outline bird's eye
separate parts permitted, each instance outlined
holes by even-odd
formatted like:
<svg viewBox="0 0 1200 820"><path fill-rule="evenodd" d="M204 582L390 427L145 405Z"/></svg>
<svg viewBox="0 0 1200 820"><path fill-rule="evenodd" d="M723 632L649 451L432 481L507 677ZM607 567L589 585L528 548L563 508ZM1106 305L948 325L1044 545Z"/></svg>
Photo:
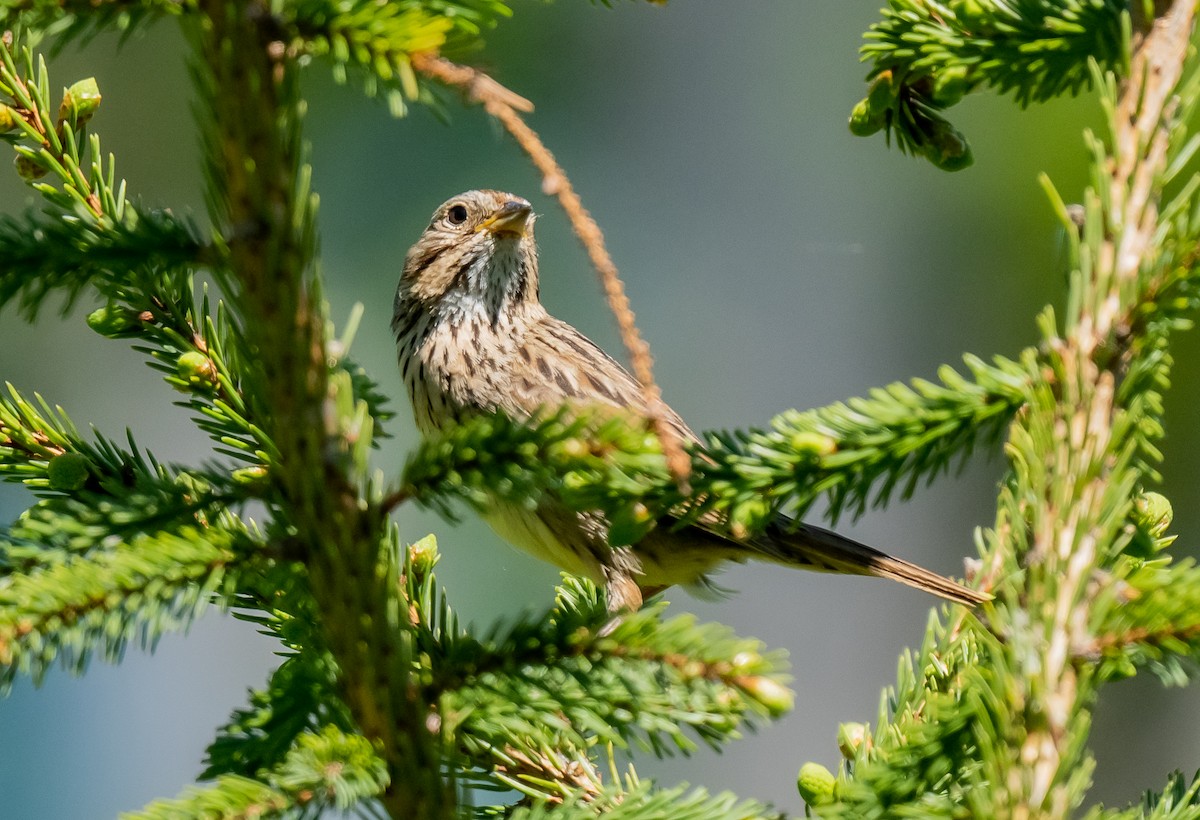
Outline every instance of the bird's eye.
<svg viewBox="0 0 1200 820"><path fill-rule="evenodd" d="M447 210L447 219L449 223L456 226L461 225L466 221L468 215L466 207L458 203Z"/></svg>

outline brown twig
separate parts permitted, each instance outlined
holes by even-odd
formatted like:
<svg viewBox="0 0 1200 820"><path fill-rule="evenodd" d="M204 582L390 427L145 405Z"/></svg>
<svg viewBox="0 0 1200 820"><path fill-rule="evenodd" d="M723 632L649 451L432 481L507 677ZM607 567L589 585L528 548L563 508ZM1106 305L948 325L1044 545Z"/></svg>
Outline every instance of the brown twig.
<svg viewBox="0 0 1200 820"><path fill-rule="evenodd" d="M479 104L509 132L543 175L543 191L558 199L599 276L610 307L614 314L635 375L642 387L644 401L672 473L683 489L690 469L690 459L677 432L670 425L660 389L654 379L649 346L641 336L617 269L605 246L602 231L584 207L564 171L533 129L522 118L519 112L532 112L532 104L483 73L470 67L460 65L433 54L424 53L412 55L412 65L417 71L445 84L462 89L470 102Z"/></svg>

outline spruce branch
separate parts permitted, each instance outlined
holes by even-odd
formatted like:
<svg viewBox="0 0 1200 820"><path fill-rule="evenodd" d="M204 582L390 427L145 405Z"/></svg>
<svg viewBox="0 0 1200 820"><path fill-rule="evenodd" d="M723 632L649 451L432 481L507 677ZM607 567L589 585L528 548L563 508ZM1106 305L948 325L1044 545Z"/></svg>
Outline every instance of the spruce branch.
<svg viewBox="0 0 1200 820"><path fill-rule="evenodd" d="M662 756L674 749L687 753L696 748L686 729L713 747L738 735L740 727L751 724L755 716L777 716L791 709L792 697L782 681L780 656L765 654L758 641L739 639L721 625L699 625L688 615L661 622L662 605L638 611L614 625L594 585L567 577L550 617L529 620L480 645L468 646L464 637L452 641L446 658L438 664L432 685L439 693L445 727L475 757L496 751L536 758L541 752L538 743L524 748L523 738L539 738L549 729L555 738L553 746L584 749L598 742L622 745L634 739Z"/></svg>
<svg viewBox="0 0 1200 820"><path fill-rule="evenodd" d="M535 504L541 493L552 487L578 508L631 509L633 504L673 493L657 440L636 425L636 420L613 414L576 414L563 410L524 423L512 420L502 413L474 418L436 437L426 438L409 457L398 490L388 498L392 504L412 499L449 517L454 517L453 501L463 500L480 510L487 508L493 498Z"/></svg>
<svg viewBox="0 0 1200 820"><path fill-rule="evenodd" d="M597 769L586 753L563 744L548 752L543 749L535 758L511 747L498 750L499 761L492 774L502 785L519 792L534 800L557 803L573 799L593 800L603 794L603 785Z"/></svg>
<svg viewBox="0 0 1200 820"><path fill-rule="evenodd" d="M398 489L388 498L389 505L411 499L453 518L452 501L460 500L484 510L493 498L532 504L547 490L577 510L602 509L614 520L614 542L629 543L669 513L689 522L714 514L739 538L762 531L780 513L800 516L823 494L829 501L833 518L847 509L860 514L870 503L885 504L897 490L908 496L922 480L930 481L966 455L979 437L997 433L1025 402L1036 358L1031 350L1018 363L999 359L991 366L972 356L966 359L973 381L946 367L939 371L941 385L919 379L910 386L898 382L862 398L807 412L789 411L775 418L769 430L709 434L706 445L691 452L690 495L683 495L667 471L658 441L633 419L611 414L559 411L522 425L499 414L473 419L422 443L409 458Z"/></svg>
<svg viewBox="0 0 1200 820"><path fill-rule="evenodd" d="M435 540L428 536L410 547L403 574L420 652L429 664L421 674L438 723L454 751L454 765L464 769L464 778L481 789L515 789L533 799L559 801L578 795L602 793L601 778L588 754L603 742L625 746L630 740L662 754L695 749L694 736L713 746L728 741L762 717L776 717L791 707L791 696L784 683L782 658L776 653L764 653L759 642L737 638L724 627L698 624L686 616L661 623L659 606L613 621L595 584L566 576L551 612L495 626L487 637L477 638L460 628L431 571L438 560Z"/></svg>
<svg viewBox="0 0 1200 820"><path fill-rule="evenodd" d="M381 5L371 0L355 0L349 3L330 0L303 0L289 6L281 23L293 33L294 47L300 52L326 57L331 61L335 79L340 83L346 82L352 70L361 76L363 89L368 96L382 95L394 116L404 116L409 100L433 101L427 90L423 89L412 64L412 55L423 52L456 51L479 42L481 34L512 14L508 4L502 0L439 0Z"/></svg>
<svg viewBox="0 0 1200 820"><path fill-rule="evenodd" d="M0 97L5 101L0 119L7 140L15 144L17 172L49 202L64 211L76 211L81 218L107 225L124 218L125 201L123 180L119 185L115 179L114 159L110 156L105 167L98 138L93 135L88 142L90 163L83 153L86 126L100 105L101 96L94 78L78 81L66 90L58 109L52 108L48 73L42 60L35 67L31 48L18 46L10 32L4 35L0 56ZM39 181L48 175L58 178L58 186Z"/></svg>
<svg viewBox="0 0 1200 820"><path fill-rule="evenodd" d="M302 733L333 724L352 731L352 721L336 696L336 668L327 654L315 646L309 645L289 654L271 676L267 688L251 692L249 703L235 711L228 723L221 727L217 736L206 752L206 766L200 777L205 780L227 775L273 768L278 765Z"/></svg>
<svg viewBox="0 0 1200 820"><path fill-rule="evenodd" d="M1096 569L1111 567L1123 547L1134 489L1143 477L1136 455L1157 426L1141 422L1157 408L1155 398L1117 390L1116 380L1139 365L1106 355L1104 345L1157 261L1150 244L1156 231L1163 180L1169 168L1179 108L1175 94L1192 83L1184 79L1184 63L1193 28L1194 3L1180 0L1155 25L1133 54L1129 75L1118 88L1111 77L1103 84L1112 137L1110 160L1095 165L1098 186L1087 200L1080 272L1074 276L1062 332L1044 322L1046 382L1035 393L1028 414L1015 426L1009 442L1020 492L1012 522L1029 530L1010 545L1029 567L1020 596L1003 597L1037 611L1044 606L1053 616L1022 625L1013 620L998 624L1013 649L1009 660L1018 686L1014 703L1023 704L1001 725L1021 764L1009 771L1004 804L1008 812L1066 812L1083 794L1074 781L1090 765L1083 744L1094 688L1092 671L1072 664L1069 647L1085 645L1092 639L1092 604L1118 576L1097 580ZM1016 649L1039 644L1047 647L1044 657L1035 659Z"/></svg>
<svg viewBox="0 0 1200 820"><path fill-rule="evenodd" d="M124 540L142 534L176 533L196 526L241 529L241 523L232 513L222 512L226 505L240 500L234 494L218 491L198 476L182 473L138 482L118 490L75 491L44 499L28 510L3 533L10 541L0 549L0 576L29 572L35 568L64 563L78 556L113 549Z"/></svg>
<svg viewBox="0 0 1200 820"><path fill-rule="evenodd" d="M1103 679L1126 677L1146 668L1168 685L1183 685L1200 670L1200 617L1196 614L1200 603L1200 570L1189 561L1172 564L1165 558L1147 562L1125 578L1126 586L1106 591L1105 599L1098 601L1095 625L1088 643L1071 648L1078 661L1097 664L1097 674Z"/></svg>
<svg viewBox="0 0 1200 820"><path fill-rule="evenodd" d="M275 637L284 648L284 660L272 674L265 689L251 692L248 706L237 709L209 747L202 779L277 768L302 732L317 732L329 725L348 732L353 730L353 719L337 692L337 666L323 638L303 566L287 561L261 565L261 572L243 571L234 605L234 616L256 625L263 633Z"/></svg>
<svg viewBox="0 0 1200 820"><path fill-rule="evenodd" d="M967 810L980 817L992 816L989 808L996 769L987 759L991 739L988 735L1000 712L1002 676L991 677L987 671L995 667L997 642L969 617L949 627L933 612L922 648L900 658L896 684L883 694L875 732L860 724L843 724L838 740L849 771L834 782L832 790L822 796L805 795L811 807L821 818L909 815L925 817L957 817Z"/></svg>
<svg viewBox="0 0 1200 820"><path fill-rule="evenodd" d="M1193 775L1190 784L1182 772L1175 771L1168 778L1165 788L1160 792L1146 792L1140 806L1133 806L1124 810L1107 810L1102 807L1095 807L1084 816L1084 820L1197 820L1200 816L1200 776Z"/></svg>
<svg viewBox="0 0 1200 820"><path fill-rule="evenodd" d="M736 512L741 505L752 505L755 494L769 502L768 516L780 510L799 517L822 494L828 499L832 520L848 509L857 517L871 504L884 506L898 489L907 498L922 481L928 483L968 455L978 439L992 439L1027 401L1034 353L1028 350L1016 362L997 357L991 365L971 355L964 358L971 380L946 365L938 370L939 383L918 379L909 385L898 382L872 391L868 396L805 412L787 411L772 420L770 430L709 435L702 457L694 466L693 486L711 487L718 497L725 488L733 490L727 504ZM704 497L696 511L707 511L710 502Z"/></svg>
<svg viewBox="0 0 1200 820"><path fill-rule="evenodd" d="M509 812L479 812L480 817L506 817L510 820L591 820L598 816L619 820L760 820L781 820L783 815L757 802L740 800L728 792L710 794L702 789L689 790L686 784L669 789L654 790L649 783L640 783L634 779L629 783L610 787L598 795L581 796L561 804L543 803L518 808Z"/></svg>
<svg viewBox="0 0 1200 820"><path fill-rule="evenodd" d="M644 745L661 754L720 744L790 705L777 658L723 629L647 610L612 623L593 586L568 580L552 613L474 634L461 627L431 572L437 553L431 540L404 550L386 512L407 498L452 514L454 501L532 503L549 491L576 508L608 512L618 544L668 518L712 521L741 538L825 495L835 515L883 502L941 473L985 435L1012 421L1006 452L1011 462L994 528L982 534L983 576L998 593L985 626L963 612L933 620L923 648L905 659L875 729L846 744L847 772L820 794L822 816L1061 815L1078 805L1091 765L1083 744L1098 682L1147 668L1170 680L1190 671L1200 648L1200 572L1163 558L1167 539L1138 517L1143 485L1154 478L1170 333L1184 327L1198 299L1193 268L1200 221L1192 178L1161 204L1163 186L1182 177L1197 146L1185 126L1200 85L1177 69L1184 46L1156 26L1134 57L1100 61L1135 72L1123 85L1097 71L1113 123L1109 141L1092 140L1096 176L1072 250L1072 286L1061 329L1053 311L1042 315L1043 344L1014 361L967 359L967 377L945 368L938 382L893 385L842 405L777 416L769 430L713 434L673 471L645 420L552 411L526 425L499 416L472 419L413 453L398 489L387 498L369 475L369 453L385 411L378 387L346 357L352 329L334 339L316 275L315 209L302 147L299 58L324 54L406 99L426 96L417 73L464 88L523 143L577 222L590 250L604 250L556 163L519 115L529 104L481 74L432 53L477 41L481 28L508 10L499 0L430 0L422 3L104 2L93 17L81 2L27 2L12 11L79 33L87 23L181 11L198 49L216 237L206 245L184 220L130 205L114 175L84 132L95 86L81 84L54 113L45 72L27 51L0 61L0 86L24 171L56 181L38 184L52 218L0 223L0 256L13 251L0 281L0 300L16 300L31 317L51 292L72 298L93 287L106 303L88 322L104 336L131 340L179 391L221 451L249 467L165 468L134 446L84 442L62 413L16 395L0 402L0 474L31 484L44 498L0 540L0 656L7 674L41 674L56 656L74 665L182 625L214 598L277 639L288 655L265 688L235 713L208 751L213 787L150 806L142 817L296 815L379 800L393 816L457 816L458 782L524 794L523 804L477 811L513 817L747 818L767 811L729 796L654 790L631 775L604 783L594 756L599 743ZM975 13L989 25L942 44L976 60L966 74L928 54L878 73L939 104L983 82L1003 88L1002 70L971 51L973 38L1030 37L1034 54L1054 40L1081 66L1087 15L1115 14L1119 44L1134 42L1110 3L896 3L919 12L906 48ZM908 112L944 164L956 162L956 132ZM1185 817L1195 792L1177 777L1152 811ZM199 264L211 267L231 308L213 307L189 279ZM233 510L252 497L267 503L266 535L242 524ZM1054 36L1012 22L1039 14ZM1190 30L1190 7L1168 20ZM1074 67L1052 81L1072 87Z"/></svg>
<svg viewBox="0 0 1200 820"><path fill-rule="evenodd" d="M288 816L307 805L308 799L296 799L256 779L238 775L221 775L211 786L190 786L177 798L154 801L139 811L122 813L121 820L229 820L248 818L275 818Z"/></svg>
<svg viewBox="0 0 1200 820"><path fill-rule="evenodd" d="M455 801L453 787L443 775L440 735L428 727L426 706L409 682L413 664L411 626L401 618L396 598L401 571L396 538L382 511L363 500L365 454L373 432L365 402L352 400L353 380L346 371L331 374L327 358L327 330L313 264L315 240L315 201L308 191L309 172L302 164L302 102L298 86L298 67L271 27L259 25L269 11L266 4L210 0L199 4L207 22L197 36L210 132L209 137L210 205L228 248L228 260L246 340L255 362L246 392L247 406L277 448L279 469L269 471L276 516L293 535L289 549L306 564L326 642L339 667L338 690L361 732L376 744L394 785L381 798L392 816L451 817Z"/></svg>
<svg viewBox="0 0 1200 820"><path fill-rule="evenodd" d="M220 274L221 256L201 243L191 225L166 212L140 211L126 202L124 182L116 182L111 157L106 168L101 164L98 137L91 137L91 173L86 176L79 170L86 166L79 141L101 98L93 80L81 81L68 89L56 116L49 110L49 73L28 47L17 47L7 41L0 45L0 90L12 103L5 108L14 127L40 148L17 145L18 166L32 181L53 169L61 184L31 183L46 199L51 219L0 220L0 252L4 253L5 269L0 274L0 306L15 298L31 320L50 293L65 293L65 311L89 284L108 302L89 316L89 324L99 333L114 338L133 338L172 384L190 395L185 403L195 411L202 427L222 445L222 452L257 463L265 462L273 446L247 417L237 378L240 336L221 309L210 311L207 292L196 302L190 271L202 263L215 263Z"/></svg>
<svg viewBox="0 0 1200 820"><path fill-rule="evenodd" d="M13 567L33 558L42 563L58 551L76 552L104 542L106 536L152 531L178 523L207 525L207 517L252 497L257 488L237 474L229 478L215 471L181 469L162 465L138 447L130 434L128 450L99 435L94 442L85 442L61 409L53 410L37 395L34 406L9 385L10 397L0 397L0 478L24 483L44 498L8 531L18 540L35 545L29 555L9 549L4 562Z"/></svg>
<svg viewBox="0 0 1200 820"><path fill-rule="evenodd" d="M52 410L41 396L35 394L34 403L27 400L10 384L5 384L10 396L0 395L0 474L7 480L23 481L29 478L48 479L47 471L51 460L80 445L81 441L78 431L60 408Z"/></svg>
<svg viewBox="0 0 1200 820"><path fill-rule="evenodd" d="M7 0L0 12L0 26L5 30L25 29L35 33L51 32L60 36L59 48L76 39L86 39L107 29L115 29L128 36L138 29L164 16L174 16L194 9L196 4L190 0Z"/></svg>
<svg viewBox="0 0 1200 820"><path fill-rule="evenodd" d="M1070 288L1061 322L1049 308L1039 319L1043 340L1029 375L1028 403L1014 419L1005 448L1012 470L1001 491L995 527L981 535L982 571L997 596L988 613L988 632L962 612L931 629L932 640L914 664L906 663L873 737L848 745L849 769L817 809L823 817L915 812L924 816L957 816L965 807L975 816L1067 816L1083 799L1093 766L1085 744L1097 686L1108 679L1149 667L1167 680L1189 670L1196 652L1189 604L1198 581L1189 563L1172 566L1160 552L1170 543L1138 497L1142 484L1153 479L1170 358L1166 346L1169 333L1187 325L1186 312L1194 303L1195 206L1175 199L1160 207L1165 183L1177 175L1194 148L1185 128L1199 89L1194 64L1185 70L1195 3L1180 1L1156 23L1128 61L1130 74L1118 84L1113 74L1096 74L1111 128L1108 142L1093 141L1093 186L1084 198L1083 227L1072 243ZM960 678L947 689L937 685L948 672ZM913 738L932 737L931 745L911 744ZM924 748L930 752L914 762L909 755Z"/></svg>
<svg viewBox="0 0 1200 820"><path fill-rule="evenodd" d="M37 682L56 659L73 672L81 672L92 655L98 652L111 661L119 660L130 641L149 648L164 633L184 628L215 598L231 592L233 582L229 574L240 550L236 534L218 529L194 527L136 537L117 548L66 559L31 572L7 576L0 585L0 690L6 690L17 674L29 675Z"/></svg>
<svg viewBox="0 0 1200 820"><path fill-rule="evenodd" d="M204 251L191 226L168 213L160 211L137 211L130 205L123 221L104 228L70 211L52 220L30 215L0 218L0 259L4 260L0 274L0 306L16 300L22 315L30 322L51 294L65 295L64 312L70 308L81 292L93 285L102 294L113 293L131 269L142 267L164 271L185 269L200 263Z"/></svg>
<svg viewBox="0 0 1200 820"><path fill-rule="evenodd" d="M924 156L944 170L959 170L973 161L965 139L939 112L958 103L966 93L985 87L1012 94L1021 106L1077 92L1091 81L1089 61L1096 60L1103 68L1123 69L1130 35L1125 3L1114 0L1033 0L1015 3L1002 0L890 0L881 20L870 27L861 51L863 60L872 62L870 91L851 113L851 130L862 137L883 129L903 152Z"/></svg>
<svg viewBox="0 0 1200 820"><path fill-rule="evenodd" d="M301 734L277 768L262 772L254 779L236 775L221 775L212 787L188 789L180 798L153 802L141 811L123 814L123 820L207 820L211 818L289 817L302 810L306 817L325 808L344 810L380 794L388 784L386 767L365 738L327 727L321 731Z"/></svg>

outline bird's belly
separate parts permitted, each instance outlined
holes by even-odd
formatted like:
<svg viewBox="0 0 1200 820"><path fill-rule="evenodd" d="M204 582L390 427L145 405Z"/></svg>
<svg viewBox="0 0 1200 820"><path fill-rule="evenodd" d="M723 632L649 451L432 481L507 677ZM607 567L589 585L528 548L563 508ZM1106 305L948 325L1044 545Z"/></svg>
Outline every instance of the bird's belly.
<svg viewBox="0 0 1200 820"><path fill-rule="evenodd" d="M707 577L727 562L743 562L747 552L735 545L695 528L687 528L676 532L656 528L633 547L642 572L637 578L638 583L647 587L666 587L678 585L691 587L708 583Z"/></svg>
<svg viewBox="0 0 1200 820"><path fill-rule="evenodd" d="M535 512L516 504L498 503L482 516L495 532L507 541L541 560L551 563L572 574L587 577L598 583L603 583L603 574L597 561L586 549L577 551L563 544Z"/></svg>

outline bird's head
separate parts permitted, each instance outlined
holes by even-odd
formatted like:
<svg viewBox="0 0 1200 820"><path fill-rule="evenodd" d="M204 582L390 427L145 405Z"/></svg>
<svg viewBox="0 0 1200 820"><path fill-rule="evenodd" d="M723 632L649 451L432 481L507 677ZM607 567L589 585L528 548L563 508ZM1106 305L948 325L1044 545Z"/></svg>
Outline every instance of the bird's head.
<svg viewBox="0 0 1200 820"><path fill-rule="evenodd" d="M449 199L435 211L428 226L407 254L397 296L397 304L414 301L431 308L440 304L451 311L485 309L493 323L502 312L538 303L537 255L533 232L535 218L530 203L523 198L493 190L472 190Z"/></svg>

